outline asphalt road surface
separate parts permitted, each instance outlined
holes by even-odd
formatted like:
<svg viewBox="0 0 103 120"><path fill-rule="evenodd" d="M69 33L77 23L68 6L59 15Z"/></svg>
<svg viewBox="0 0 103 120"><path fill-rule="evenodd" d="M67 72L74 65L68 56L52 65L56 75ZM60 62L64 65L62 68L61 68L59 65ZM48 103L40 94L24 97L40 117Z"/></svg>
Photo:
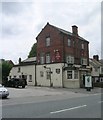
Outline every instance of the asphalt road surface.
<svg viewBox="0 0 103 120"><path fill-rule="evenodd" d="M101 118L102 113L101 112L101 105L103 102L101 98L101 94L99 93L97 94L92 94L88 96L83 96L70 98L65 95L61 96L60 95L48 96L40 96L36 97L36 96L30 98L27 97L17 98L13 101L15 102L8 103L8 101L6 100L2 101L6 104L3 104L2 111L2 117L5 118ZM15 101L17 100L18 102ZM61 98L63 99L60 99ZM26 102L23 102L24 101Z"/></svg>

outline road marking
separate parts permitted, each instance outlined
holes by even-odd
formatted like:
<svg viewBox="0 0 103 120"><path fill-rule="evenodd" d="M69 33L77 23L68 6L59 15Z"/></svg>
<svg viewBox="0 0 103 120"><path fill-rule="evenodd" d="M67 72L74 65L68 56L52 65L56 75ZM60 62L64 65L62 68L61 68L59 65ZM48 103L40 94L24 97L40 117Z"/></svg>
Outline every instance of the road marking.
<svg viewBox="0 0 103 120"><path fill-rule="evenodd" d="M49 112L52 114L58 113L71 110L79 108L86 107L88 105L83 105L79 106L66 109L58 110L59 111Z"/></svg>
<svg viewBox="0 0 103 120"><path fill-rule="evenodd" d="M99 101L98 103L102 103L103 101Z"/></svg>

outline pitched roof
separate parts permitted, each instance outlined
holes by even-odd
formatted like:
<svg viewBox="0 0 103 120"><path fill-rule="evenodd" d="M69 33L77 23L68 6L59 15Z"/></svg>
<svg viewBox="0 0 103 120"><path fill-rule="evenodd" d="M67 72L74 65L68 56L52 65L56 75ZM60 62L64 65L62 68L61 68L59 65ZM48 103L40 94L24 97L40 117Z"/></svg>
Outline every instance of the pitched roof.
<svg viewBox="0 0 103 120"><path fill-rule="evenodd" d="M102 64L98 61L94 59L90 58L89 61L90 64L95 67L100 67Z"/></svg>
<svg viewBox="0 0 103 120"><path fill-rule="evenodd" d="M55 28L56 29L64 34L72 36L74 34L70 32L60 28L50 24L47 22L46 26L44 28L48 25ZM81 38L78 34L78 38L81 40L88 42L87 40L82 37ZM42 31L41 31L36 38L37 38ZM42 28L42 30L43 30L43 29Z"/></svg>
<svg viewBox="0 0 103 120"><path fill-rule="evenodd" d="M34 65L36 64L36 57L30 57L32 58L28 58L20 62L19 64L13 66L15 66L15 67L19 66L23 66Z"/></svg>
<svg viewBox="0 0 103 120"><path fill-rule="evenodd" d="M36 57L31 57L29 58L28 58L21 62L35 62L36 61Z"/></svg>
<svg viewBox="0 0 103 120"><path fill-rule="evenodd" d="M49 24L51 26L57 29L61 32L68 35L72 36L74 34L70 32L63 29L57 27ZM78 36L79 39L89 42L86 40L82 37Z"/></svg>

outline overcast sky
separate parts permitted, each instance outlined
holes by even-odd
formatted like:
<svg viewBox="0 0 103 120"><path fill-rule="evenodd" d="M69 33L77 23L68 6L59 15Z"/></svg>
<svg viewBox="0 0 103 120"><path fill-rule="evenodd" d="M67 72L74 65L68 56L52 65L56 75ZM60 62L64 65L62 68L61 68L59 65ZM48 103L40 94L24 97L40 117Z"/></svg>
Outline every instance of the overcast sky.
<svg viewBox="0 0 103 120"><path fill-rule="evenodd" d="M0 19L0 23L2 23L1 28L0 26L2 32L1 36L0 45L0 58L9 59L13 60L14 64L18 62L18 58L21 56L22 60L26 59L30 51L32 46L36 41L36 37L42 29L47 23L48 22L53 25L68 31L72 32L71 26L73 25L77 25L78 27L79 35L89 41L89 48L90 57L91 57L95 54L97 54L101 56L101 0L42 0L44 2L41 2L41 0L18 0L13 0L13 2L9 0L3 0L0 4L0 8L2 8L0 11L0 17L2 17L2 19Z"/></svg>

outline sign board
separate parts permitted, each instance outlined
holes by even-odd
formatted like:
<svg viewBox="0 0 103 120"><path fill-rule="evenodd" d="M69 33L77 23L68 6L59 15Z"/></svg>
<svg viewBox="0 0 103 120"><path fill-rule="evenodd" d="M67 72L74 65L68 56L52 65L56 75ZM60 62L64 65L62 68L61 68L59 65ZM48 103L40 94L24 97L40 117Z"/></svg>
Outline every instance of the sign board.
<svg viewBox="0 0 103 120"><path fill-rule="evenodd" d="M85 76L85 87L92 87L92 77L90 76Z"/></svg>

